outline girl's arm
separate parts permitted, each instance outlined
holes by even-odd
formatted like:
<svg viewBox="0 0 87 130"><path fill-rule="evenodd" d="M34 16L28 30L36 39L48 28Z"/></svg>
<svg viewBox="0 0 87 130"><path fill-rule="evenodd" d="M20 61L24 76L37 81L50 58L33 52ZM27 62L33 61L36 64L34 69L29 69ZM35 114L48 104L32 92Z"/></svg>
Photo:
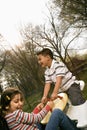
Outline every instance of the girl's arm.
<svg viewBox="0 0 87 130"><path fill-rule="evenodd" d="M43 109L44 105L43 103L40 103L34 108L33 113L36 114L38 113Z"/></svg>
<svg viewBox="0 0 87 130"><path fill-rule="evenodd" d="M41 121L50 110L52 108L48 105L47 105L37 114L24 112L20 110L15 111L14 114L15 117L17 121L20 121L20 123L30 124L33 123L37 123Z"/></svg>

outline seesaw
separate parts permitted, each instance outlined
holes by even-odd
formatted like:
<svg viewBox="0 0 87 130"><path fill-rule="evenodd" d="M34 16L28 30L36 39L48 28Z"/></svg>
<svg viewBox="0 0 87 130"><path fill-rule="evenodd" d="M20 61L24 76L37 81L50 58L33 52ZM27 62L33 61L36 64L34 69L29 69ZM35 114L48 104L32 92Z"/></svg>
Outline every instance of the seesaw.
<svg viewBox="0 0 87 130"><path fill-rule="evenodd" d="M70 103L69 106L68 111L67 109L66 115L67 115L73 120L77 120L78 121L77 126L79 128L81 128L81 130L87 130L87 101L83 104L79 106L80 105L76 106L73 106L70 102L66 93L59 93L58 96L58 98L53 101L54 103L54 105L52 111L57 108L62 110L62 112L65 108L67 103L69 102ZM43 124L47 124L51 115L51 111L48 112L48 113L41 122Z"/></svg>
<svg viewBox="0 0 87 130"><path fill-rule="evenodd" d="M57 108L62 109L60 110L64 110L65 107L68 101L68 97L66 93L59 93L58 96L58 98L53 101L54 103L54 105L52 111ZM48 112L48 113L41 122L43 124L47 124L51 115L51 111Z"/></svg>

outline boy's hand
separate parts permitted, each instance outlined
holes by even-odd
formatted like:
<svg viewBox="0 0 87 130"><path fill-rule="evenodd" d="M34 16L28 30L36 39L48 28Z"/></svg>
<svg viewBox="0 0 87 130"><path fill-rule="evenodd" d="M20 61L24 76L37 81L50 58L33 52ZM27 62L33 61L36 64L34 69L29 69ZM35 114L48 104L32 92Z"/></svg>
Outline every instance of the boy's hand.
<svg viewBox="0 0 87 130"><path fill-rule="evenodd" d="M46 103L47 101L47 97L43 96L41 100L42 103Z"/></svg>
<svg viewBox="0 0 87 130"><path fill-rule="evenodd" d="M58 94L56 93L52 93L51 98L51 100L53 100L57 98L58 96Z"/></svg>

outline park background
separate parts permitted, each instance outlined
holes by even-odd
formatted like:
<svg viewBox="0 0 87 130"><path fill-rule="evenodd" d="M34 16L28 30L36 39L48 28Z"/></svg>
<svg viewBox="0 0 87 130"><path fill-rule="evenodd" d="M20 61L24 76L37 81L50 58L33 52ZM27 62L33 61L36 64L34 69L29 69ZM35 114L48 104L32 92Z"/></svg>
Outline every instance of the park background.
<svg viewBox="0 0 87 130"><path fill-rule="evenodd" d="M0 32L0 93L8 87L17 87L23 91L25 98L25 105L24 110L27 111L32 111L33 108L39 103L42 96L44 84L44 69L41 68L38 63L36 53L45 47L49 48L53 51L54 55L54 56L58 61L62 61L68 68L77 78L77 79L82 80L85 82L85 87L83 91L83 95L87 100L87 1L85 0L79 0L81 1L73 0L48 0L46 4L45 4L47 12L44 13L44 18L45 22L37 23L36 24L32 22L18 23L18 32L16 33L19 37L19 41L15 41L11 39L11 41L8 40L6 36L5 33ZM20 8L22 2L19 0L17 0L18 9L22 11L25 8ZM9 14L10 13L12 9L12 5L16 6L9 0L7 0L7 4L9 4L11 8L11 10L9 10ZM35 5L34 0L33 2L33 8L31 14L31 17L35 15L34 12L32 15L32 12L36 10L34 9ZM4 21L5 23L8 22L6 11L3 15L6 19ZM6 26L2 26L6 32L7 30ZM41 6L41 3L37 0L39 7ZM15 7L14 13L15 11L17 16L17 11ZM10 35L11 37L11 31L9 26ZM36 17L37 20L40 17ZM1 27L2 25L3 21L0 25ZM4 2L3 0L3 6L5 3ZM23 4L26 3L24 0ZM11 25L11 21L10 24L8 25ZM40 15L39 12L38 15Z"/></svg>

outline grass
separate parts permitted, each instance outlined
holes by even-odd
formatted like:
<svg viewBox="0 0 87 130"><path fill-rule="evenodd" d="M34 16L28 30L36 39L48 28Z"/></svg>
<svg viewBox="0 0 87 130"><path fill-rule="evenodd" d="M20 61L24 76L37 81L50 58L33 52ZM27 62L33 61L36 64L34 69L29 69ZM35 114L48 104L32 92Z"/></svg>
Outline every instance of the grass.
<svg viewBox="0 0 87 130"><path fill-rule="evenodd" d="M36 93L34 93L30 96L26 98L28 99L25 101L24 111L31 112L35 107L38 103L40 103L41 98L42 96L41 97L42 92L40 91Z"/></svg>

